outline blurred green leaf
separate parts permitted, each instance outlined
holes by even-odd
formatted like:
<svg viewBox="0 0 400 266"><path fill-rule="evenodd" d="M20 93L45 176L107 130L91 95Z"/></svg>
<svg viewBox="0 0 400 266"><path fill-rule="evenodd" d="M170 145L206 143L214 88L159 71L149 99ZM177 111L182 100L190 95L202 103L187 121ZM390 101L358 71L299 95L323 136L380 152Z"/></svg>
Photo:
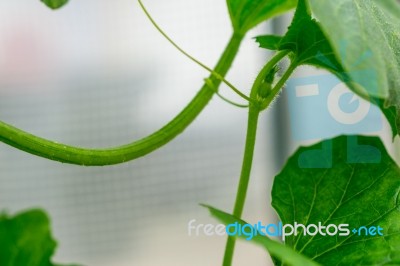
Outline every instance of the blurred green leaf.
<svg viewBox="0 0 400 266"><path fill-rule="evenodd" d="M270 254L275 257L279 259L288 265L299 266L318 266L319 264L314 262L300 254L282 244L267 237L259 235L255 235L250 241L267 249ZM207 207L211 214L225 225L237 223L243 226L247 223L235 217L230 214L223 212L210 206L204 205L202 206ZM247 237L240 234L240 238L244 239Z"/></svg>
<svg viewBox="0 0 400 266"><path fill-rule="evenodd" d="M349 236L322 236L318 234L314 236L304 236L302 228L297 234L286 237L286 245L324 265L400 265L400 197L400 169L387 153L384 146L378 137L342 136L331 140L327 140L309 147L302 147L290 158L281 173L276 176L272 191L272 204L284 224L294 224L294 222L305 225L312 224L326 226L330 224L349 224ZM361 226L379 226L383 228L383 236L374 236L358 235L350 231ZM321 163L332 167L321 168Z"/></svg>
<svg viewBox="0 0 400 266"><path fill-rule="evenodd" d="M69 0L40 0L50 8L53 9L57 9L65 5L68 1Z"/></svg>
<svg viewBox="0 0 400 266"><path fill-rule="evenodd" d="M252 28L264 21L281 14L295 7L297 3L297 0L232 0L227 0L227 4L233 26L236 32L245 33Z"/></svg>
<svg viewBox="0 0 400 266"><path fill-rule="evenodd" d="M390 107L385 106L384 100L382 100L378 98L370 98L371 102L378 106L381 110L385 116L391 128L392 134L392 139L394 139L400 132L400 124L398 121L398 112L395 106L388 106Z"/></svg>
<svg viewBox="0 0 400 266"><path fill-rule="evenodd" d="M309 0L311 10L313 14L318 20L321 28L329 40L334 52L339 60L345 71L354 82L358 83L363 80L367 80L364 84L365 92L371 97L381 99L383 102L380 106L391 124L394 132L399 133L400 123L400 20L398 16L400 12L399 4L392 0L343 0L331 1ZM358 70L367 70L375 72L373 77L361 76L357 76ZM393 107L396 108L396 122L390 121L392 116L388 116L388 109ZM359 90L355 92L362 94Z"/></svg>
<svg viewBox="0 0 400 266"><path fill-rule="evenodd" d="M393 16L399 19L400 19L400 2L397 0L375 0L375 3L382 7L384 10Z"/></svg>
<svg viewBox="0 0 400 266"><path fill-rule="evenodd" d="M50 229L49 220L46 214L41 210L32 210L18 214L12 218L4 214L0 215L0 265L3 266L57 266L51 262L51 258L54 254L57 243L52 237Z"/></svg>

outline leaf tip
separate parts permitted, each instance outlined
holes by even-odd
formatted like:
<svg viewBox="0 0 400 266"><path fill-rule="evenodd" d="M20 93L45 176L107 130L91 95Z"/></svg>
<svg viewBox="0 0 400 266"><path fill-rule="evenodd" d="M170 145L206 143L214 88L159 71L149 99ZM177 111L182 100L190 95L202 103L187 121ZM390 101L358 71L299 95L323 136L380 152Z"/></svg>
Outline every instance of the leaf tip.
<svg viewBox="0 0 400 266"><path fill-rule="evenodd" d="M49 8L53 10L55 10L60 8L67 4L69 0L41 0L42 4L43 3Z"/></svg>

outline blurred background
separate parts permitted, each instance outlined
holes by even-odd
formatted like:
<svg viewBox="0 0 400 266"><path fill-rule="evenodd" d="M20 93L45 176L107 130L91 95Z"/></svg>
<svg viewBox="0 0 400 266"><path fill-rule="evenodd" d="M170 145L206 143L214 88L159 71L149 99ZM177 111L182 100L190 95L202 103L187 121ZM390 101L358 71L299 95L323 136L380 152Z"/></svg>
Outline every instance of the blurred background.
<svg viewBox="0 0 400 266"><path fill-rule="evenodd" d="M220 265L226 239L222 237L189 236L187 228L189 220L196 219L196 223L216 223L198 203L206 203L230 212L234 201L244 145L247 111L229 105L215 97L205 110L185 132L167 145L145 157L122 165L90 168L68 165L46 160L20 151L3 144L0 145L0 208L13 214L25 209L37 207L45 209L51 217L54 236L60 242L54 261L100 266L151 265ZM51 11L37 0L0 1L0 119L34 134L60 142L87 147L108 147L127 143L152 133L173 118L195 95L208 73L179 54L151 25L135 0L108 1L104 0L72 1L59 11ZM201 61L210 66L216 63L231 34L231 26L224 1L211 1L177 0L165 1L145 0L145 4L159 25L181 46ZM317 140L299 140L292 137L287 95L283 94L277 103L261 116L253 171L244 216L249 221L274 222L278 220L270 206L270 193L273 177L299 145L311 143ZM290 20L291 14L259 26L247 35L227 79L247 93L258 71L271 55L259 48L252 38L262 33L283 33ZM235 257L235 265L270 265L268 254L262 249L244 242L238 242ZM395 148L391 143L386 121L382 119L383 125L379 131L368 133L381 136L395 158ZM304 68L296 72L296 78L320 74L311 68ZM237 101L241 101L224 86L221 93Z"/></svg>

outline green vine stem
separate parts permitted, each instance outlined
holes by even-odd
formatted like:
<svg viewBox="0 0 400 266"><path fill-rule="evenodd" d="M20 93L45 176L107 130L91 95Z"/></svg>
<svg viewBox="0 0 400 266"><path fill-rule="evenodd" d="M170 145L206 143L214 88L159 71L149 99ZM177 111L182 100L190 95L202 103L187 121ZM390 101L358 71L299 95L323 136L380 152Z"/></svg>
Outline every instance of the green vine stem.
<svg viewBox="0 0 400 266"><path fill-rule="evenodd" d="M296 65L291 64L280 80L271 90L270 94L265 98L260 98L258 94L259 89L264 79L274 66L278 64L289 52L287 51L282 51L275 55L264 67L257 76L252 88L250 97L254 99L259 99L259 103L250 103L248 116L248 120L246 138L244 154L239 182L236 197L233 213L234 217L241 218L245 202L250 176L252 166L258 121L259 115L262 110L266 109L279 92L292 73ZM223 266L230 266L232 262L235 244L235 238L229 236L226 244L223 262Z"/></svg>
<svg viewBox="0 0 400 266"><path fill-rule="evenodd" d="M233 215L239 218L241 217L244 205L248 187L250 174L251 170L255 144L258 121L260 110L258 106L250 103L248 118L247 132L246 139L245 149L242 167L234 208ZM232 262L235 244L235 238L230 236L229 235L226 245L224 256L223 265L226 266L230 266Z"/></svg>
<svg viewBox="0 0 400 266"><path fill-rule="evenodd" d="M145 155L157 149L167 143L182 132L187 126L191 124L208 103L221 83L221 79L215 78L212 73L209 77L215 87L213 89L204 84L201 89L191 102L171 121L159 130L144 138L126 145L105 149L88 149L66 145L38 137L0 121L0 141L16 148L35 155L59 162L81 165L94 166L112 165L126 162ZM235 33L234 32L225 50L217 64L214 71L222 76L226 75L237 53L244 35Z"/></svg>

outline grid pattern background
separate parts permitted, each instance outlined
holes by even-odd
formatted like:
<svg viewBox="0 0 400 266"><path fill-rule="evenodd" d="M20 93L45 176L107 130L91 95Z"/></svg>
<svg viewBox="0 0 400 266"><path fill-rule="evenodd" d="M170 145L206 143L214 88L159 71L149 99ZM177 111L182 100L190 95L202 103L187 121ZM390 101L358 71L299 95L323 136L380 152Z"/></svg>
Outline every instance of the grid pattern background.
<svg viewBox="0 0 400 266"><path fill-rule="evenodd" d="M148 156L123 165L89 168L56 163L27 154L4 145L0 145L0 209L15 213L25 209L38 207L46 210L51 218L54 234L59 243L56 260L62 262L75 262L87 265L220 265L225 238L188 237L187 224L192 218L202 222L213 221L198 203L209 203L226 210L231 209L235 195L245 136L246 110L236 109L215 98L192 126L171 143ZM0 14L4 22L0 28L0 81L0 119L37 135L68 144L87 147L106 147L123 144L147 135L160 127L178 113L195 94L207 73L180 55L156 32L145 18L135 1L73 1L60 11L52 12L36 1L1 1ZM214 64L229 38L230 27L224 1L170 1L161 3L149 0L145 1L154 16L171 36L208 65ZM275 171L272 158L268 158L265 141L261 138L257 150L259 163L254 172L254 181L246 215L252 217L264 216L268 203L267 170ZM246 40L242 48L244 56L239 56L229 78L241 88L248 88L265 54L249 53L245 50L256 50L253 40ZM249 255L253 254L253 265L264 265L268 260L263 250L244 245L239 254L248 262ZM261 136L269 130L261 124ZM229 97L235 97L225 88L224 93Z"/></svg>

